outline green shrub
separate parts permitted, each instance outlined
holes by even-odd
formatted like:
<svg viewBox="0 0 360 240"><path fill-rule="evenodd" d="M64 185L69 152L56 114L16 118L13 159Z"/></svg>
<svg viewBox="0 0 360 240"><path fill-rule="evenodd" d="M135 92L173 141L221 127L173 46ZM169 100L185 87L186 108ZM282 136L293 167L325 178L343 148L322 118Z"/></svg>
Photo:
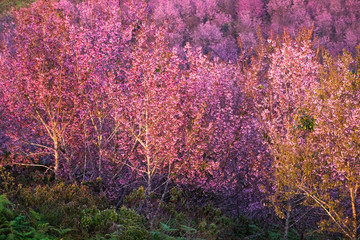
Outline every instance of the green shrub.
<svg viewBox="0 0 360 240"><path fill-rule="evenodd" d="M194 228L188 226L182 225L181 224L180 229L171 228L170 226L164 223L160 223L160 229L152 232L152 239L155 240L184 240L188 239L203 240L195 237L198 231ZM176 237L173 235L180 235L180 237Z"/></svg>
<svg viewBox="0 0 360 240"><path fill-rule="evenodd" d="M145 199L145 195L143 186L141 186L137 189L133 190L130 194L125 197L124 202L125 205L133 209L139 209L144 203Z"/></svg>
<svg viewBox="0 0 360 240"><path fill-rule="evenodd" d="M16 196L22 187L22 185L17 183L15 178L12 175L10 171L6 170L7 169L3 166L0 166L0 194L6 194L7 196L11 198L11 196Z"/></svg>
<svg viewBox="0 0 360 240"><path fill-rule="evenodd" d="M31 209L39 214L42 222L48 222L50 226L55 226L61 229L71 229L74 231L80 232L81 225L80 221L80 217L84 208L89 208L97 206L100 207L104 206L102 199L91 194L91 192L84 186L76 184L66 184L62 182L53 185L41 186L39 185L34 188L23 188L18 197L18 203L22 206Z"/></svg>
<svg viewBox="0 0 360 240"><path fill-rule="evenodd" d="M97 235L96 239L101 239L104 237L107 239L119 239L128 240L145 239L149 239L150 235L147 229L145 219L133 210L123 207L117 211L114 209L110 209L100 210L96 208L84 209L82 215L81 220L82 228L86 233L84 234Z"/></svg>
<svg viewBox="0 0 360 240"><path fill-rule="evenodd" d="M16 216L13 211L9 208L11 204L9 200L3 195L0 195L0 240L27 240L31 239L40 240L46 240L57 239L54 237L52 237L42 232L37 231L37 226L32 226L30 222L26 218L25 216L21 215Z"/></svg>

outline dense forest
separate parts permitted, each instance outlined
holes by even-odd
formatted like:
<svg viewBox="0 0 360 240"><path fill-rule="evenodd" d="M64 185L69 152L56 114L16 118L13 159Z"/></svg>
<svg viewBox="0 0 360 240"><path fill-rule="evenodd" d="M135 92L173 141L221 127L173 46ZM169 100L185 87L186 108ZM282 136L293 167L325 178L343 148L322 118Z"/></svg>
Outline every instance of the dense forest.
<svg viewBox="0 0 360 240"><path fill-rule="evenodd" d="M0 239L270 239L319 239L360 239L359 195L360 173L360 39L360 2L356 0L81 0L60 0L14 1L0 0Z"/></svg>

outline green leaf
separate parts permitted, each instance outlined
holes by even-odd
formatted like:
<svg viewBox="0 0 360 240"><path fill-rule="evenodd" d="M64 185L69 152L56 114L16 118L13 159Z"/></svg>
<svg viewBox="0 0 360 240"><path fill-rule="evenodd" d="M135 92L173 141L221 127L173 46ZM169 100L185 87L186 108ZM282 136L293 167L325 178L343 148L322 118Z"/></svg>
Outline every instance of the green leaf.
<svg viewBox="0 0 360 240"><path fill-rule="evenodd" d="M161 229L165 232L174 232L178 231L178 229L174 229L170 228L171 227L166 224L162 223L160 223Z"/></svg>
<svg viewBox="0 0 360 240"><path fill-rule="evenodd" d="M185 225L181 225L181 229L187 233L188 234L196 234L197 232L197 230L196 229Z"/></svg>

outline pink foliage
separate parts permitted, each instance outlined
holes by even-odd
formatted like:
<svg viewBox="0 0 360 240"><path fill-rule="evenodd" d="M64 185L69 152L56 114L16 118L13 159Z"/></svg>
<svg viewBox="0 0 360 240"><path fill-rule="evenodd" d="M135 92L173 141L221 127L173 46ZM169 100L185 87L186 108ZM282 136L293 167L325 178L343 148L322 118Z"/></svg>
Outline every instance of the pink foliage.
<svg viewBox="0 0 360 240"><path fill-rule="evenodd" d="M0 119L1 125L0 148L9 148L14 154L13 164L39 165L71 179L92 180L99 178L106 186L105 192L114 200L130 184L146 186L148 195L171 183L212 192L236 196L235 202L246 195L246 199L237 204L252 211L262 209L264 193L282 186L277 185L272 189L266 176L272 173L279 174L290 160L302 158L311 151L317 154L312 163L327 163L326 167L313 170L317 177L327 176L353 186L349 176L359 176L345 167L350 163L357 172L356 160L359 149L356 141L356 125L359 121L357 77L350 69L354 62L348 54L336 62L331 62L327 55L324 61L333 64L336 71L326 65L321 67L311 41L311 31L298 30L300 26L314 26L316 45L324 45L338 51L345 46L355 47L358 43L360 23L358 23L360 4L354 0L343 1L348 9L341 7L341 1L331 1L330 5L323 1L284 0L254 1L178 0L174 1L156 0L145 1L87 0L76 4L68 0L52 1L38 0L29 7L12 12L14 19L12 27L7 27L0 54ZM281 41L271 37L252 51L248 51L259 41L256 32L259 26L274 30L276 34L287 29ZM303 131L299 122L305 117L314 117L319 125L314 131ZM327 82L320 77L332 71L340 77ZM299 31L297 40L291 39Z"/></svg>
<svg viewBox="0 0 360 240"><path fill-rule="evenodd" d="M12 138L17 148L16 152L24 152L32 156L51 154L55 161L55 172L58 168L62 145L71 139L64 138L74 122L80 99L72 94L73 89L80 91L81 87L81 79L75 78L74 68L71 63L74 59L72 53L72 45L67 32L70 26L69 18L55 10L53 3L47 3L40 1L33 4L32 8L21 10L15 13L16 28L11 37L16 47L16 53L11 49L5 53L6 59L3 63L4 70L2 75L4 94L7 108L11 114L12 127L7 132Z"/></svg>
<svg viewBox="0 0 360 240"><path fill-rule="evenodd" d="M264 13L264 4L262 0L249 1L247 0L238 0L236 4L236 11L238 16L249 14L253 17L255 18L257 17L261 17Z"/></svg>

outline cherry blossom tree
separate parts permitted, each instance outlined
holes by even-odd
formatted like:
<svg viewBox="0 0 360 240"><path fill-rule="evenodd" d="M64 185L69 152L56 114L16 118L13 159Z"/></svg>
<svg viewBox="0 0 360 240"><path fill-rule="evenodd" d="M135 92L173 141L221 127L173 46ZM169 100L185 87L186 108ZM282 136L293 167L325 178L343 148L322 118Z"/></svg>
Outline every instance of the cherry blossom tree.
<svg viewBox="0 0 360 240"><path fill-rule="evenodd" d="M299 188L312 200L314 205L322 208L328 215L330 219L325 219L320 223L320 227L324 229L337 232L341 232L346 238L353 239L358 239L359 220L358 213L359 167L359 137L357 131L360 113L359 104L359 63L355 61L349 52L344 52L339 58L334 59L326 53L323 55L324 62L321 67L320 74L320 85L316 95L317 99L313 102L316 106L312 114L316 122L309 144L312 154L306 164L309 166L309 175L303 176L302 183Z"/></svg>
<svg viewBox="0 0 360 240"><path fill-rule="evenodd" d="M71 36L75 46L76 64L76 73L78 78L85 80L83 93L81 93L82 105L82 110L79 116L79 121L83 124L81 132L84 154L80 157L84 159L83 166L84 174L88 169L92 175L104 178L103 169L110 166L106 163L113 153L113 147L114 143L111 141L118 128L113 122L111 115L111 110L115 107L106 92L111 82L118 81L122 78L121 66L125 64L126 60L126 49L125 45L131 40L131 34L133 27L131 23L124 26L122 23L121 11L120 7L116 1L85 1L73 7L78 12L71 17L78 19L78 23L74 23L71 29ZM129 9L128 14L134 14L135 9Z"/></svg>
<svg viewBox="0 0 360 240"><path fill-rule="evenodd" d="M109 82L121 79L121 72L117 66L124 62L124 43L131 40L131 35L134 24L130 24L123 27L120 16L120 8L116 2L102 1L88 1L75 5L65 0L59 2L54 1L34 3L30 8L13 12L16 18L15 33L9 32L9 38L13 38L14 47L4 51L3 72L2 78L5 79L2 88L8 111L13 115L12 126L8 132L16 142L13 146L23 150L29 156L28 152L22 148L26 146L32 146L31 155L47 154L54 158L54 170L57 172L61 164L61 159L65 159L69 171L79 169L81 162L76 160L92 156L86 153L87 149L93 148L90 143L95 136L96 151L91 154L97 156L97 175L101 175L103 156L108 139L117 126L111 126L111 116L106 114L112 106L106 97L104 90ZM89 161L84 162L84 172ZM128 14L134 14L137 10L133 9ZM98 12L95 18L93 12ZM45 9L45 13L40 12ZM42 148L46 150L41 152Z"/></svg>
<svg viewBox="0 0 360 240"><path fill-rule="evenodd" d="M127 159L119 159L141 175L145 174L147 185L147 193L150 194L153 190L152 186L154 175L158 174L164 171L170 171L172 168L172 162L177 158L175 149L179 138L178 129L180 118L178 111L179 96L177 92L179 75L178 70L180 62L176 55L166 50L165 45L165 36L158 32L148 32L144 22L137 37L138 44L134 48L131 54L131 67L127 70L124 83L119 85L113 84L113 90L109 93L113 96L117 107L113 113L113 117L118 125L128 134L123 137L119 137L119 141L123 141L126 139L130 140L132 146L128 150ZM148 33L153 35L155 41L148 46L145 40L149 37ZM119 146L125 143L119 142Z"/></svg>
<svg viewBox="0 0 360 240"><path fill-rule="evenodd" d="M170 46L175 48L184 56L183 48L187 42L190 42L193 47L202 47L203 53L222 58L222 59L236 61L238 49L235 39L233 37L232 16L228 13L221 10L220 2L212 0L207 0L195 1L191 0L185 1L169 1L154 0L149 1L149 5L152 10L155 23L156 23L161 25L165 19L169 26Z"/></svg>
<svg viewBox="0 0 360 240"><path fill-rule="evenodd" d="M285 33L282 38L282 41L271 38L268 39L268 44L263 44L259 49L258 60L253 60L254 68L247 71L247 78L250 86L248 90L254 99L254 110L260 125L263 131L263 137L264 141L268 146L273 157L271 172L274 190L273 195L274 202L281 201L287 201L287 213L284 239L287 239L289 215L291 210L291 199L301 194L299 187L297 176L303 171L301 164L305 155L309 152L306 145L308 132L312 131L313 125L312 116L309 112L313 108L312 101L313 92L318 88L318 71L319 65L315 57L315 53L311 48L311 37L312 31L307 32L303 30L298 37L296 41L292 40L289 34ZM270 65L263 65L267 60Z"/></svg>
<svg viewBox="0 0 360 240"><path fill-rule="evenodd" d="M335 60L326 53L322 56L322 65L317 59L315 53L311 47L311 31L303 31L294 42L288 34L284 35L281 42L270 38L267 46L263 45L259 52L259 58L254 70L248 72L248 77L251 87L249 91L255 99L255 106L258 112L258 118L264 131L264 137L274 158L273 165L274 201L288 201L287 211L287 220L292 209L290 199L299 196L305 196L304 204L311 207L322 209L328 217L322 219L319 226L324 230L329 230L342 233L348 239L358 239L358 215L357 211L358 187L358 171L357 160L358 156L356 126L358 119L358 64L347 51L340 58ZM269 68L264 67L262 62L269 59ZM288 236L285 231L284 238Z"/></svg>
<svg viewBox="0 0 360 240"><path fill-rule="evenodd" d="M70 19L55 9L55 2L38 1L29 8L20 9L14 13L16 27L12 33L10 29L8 36L11 40L11 44L2 55L5 59L2 63L2 89L11 124L6 134L12 138L14 145L12 151L18 153L25 157L32 157L42 155L50 155L54 163L54 170L57 174L60 167L64 149L62 147L69 140L66 135L74 122L80 100L73 93L74 89L80 90L82 84L80 79L76 79L72 67L72 47L68 32L70 25Z"/></svg>

